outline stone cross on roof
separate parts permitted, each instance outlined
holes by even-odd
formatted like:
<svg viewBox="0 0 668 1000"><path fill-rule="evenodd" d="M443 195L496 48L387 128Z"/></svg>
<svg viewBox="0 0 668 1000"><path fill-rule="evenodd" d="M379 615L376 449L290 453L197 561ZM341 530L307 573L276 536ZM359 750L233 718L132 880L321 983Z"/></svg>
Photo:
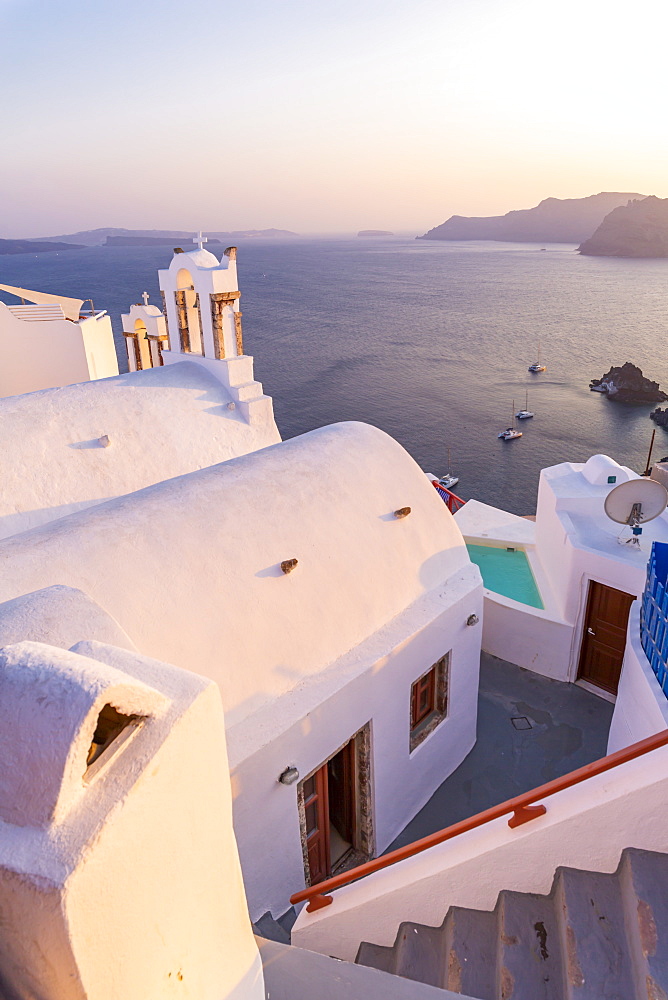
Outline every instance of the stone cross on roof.
<svg viewBox="0 0 668 1000"><path fill-rule="evenodd" d="M193 237L192 242L198 245L199 249L203 249L203 244L208 242L207 238L203 236L201 230L194 239Z"/></svg>
<svg viewBox="0 0 668 1000"><path fill-rule="evenodd" d="M142 293L143 303L144 301L144 306L148 306L149 302L149 293L145 291L145 292Z"/></svg>

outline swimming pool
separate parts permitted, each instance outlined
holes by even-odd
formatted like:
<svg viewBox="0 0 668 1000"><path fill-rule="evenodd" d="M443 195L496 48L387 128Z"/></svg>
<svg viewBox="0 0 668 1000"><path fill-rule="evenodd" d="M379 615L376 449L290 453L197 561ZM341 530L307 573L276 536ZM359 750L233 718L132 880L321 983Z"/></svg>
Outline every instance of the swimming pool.
<svg viewBox="0 0 668 1000"><path fill-rule="evenodd" d="M467 543L467 547L471 560L479 566L485 588L536 608L545 609L525 552L521 549L511 549Z"/></svg>

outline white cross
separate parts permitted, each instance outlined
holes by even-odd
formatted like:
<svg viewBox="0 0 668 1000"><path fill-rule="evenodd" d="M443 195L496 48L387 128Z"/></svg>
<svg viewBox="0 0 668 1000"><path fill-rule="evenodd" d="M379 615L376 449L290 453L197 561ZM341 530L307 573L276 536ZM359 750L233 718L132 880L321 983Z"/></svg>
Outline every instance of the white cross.
<svg viewBox="0 0 668 1000"><path fill-rule="evenodd" d="M198 245L199 249L203 249L203 244L209 241L207 238L203 236L201 231L199 231L198 235L191 241Z"/></svg>
<svg viewBox="0 0 668 1000"><path fill-rule="evenodd" d="M145 291L146 292L142 293L142 297L144 302L144 307L148 306L149 302L149 293Z"/></svg>

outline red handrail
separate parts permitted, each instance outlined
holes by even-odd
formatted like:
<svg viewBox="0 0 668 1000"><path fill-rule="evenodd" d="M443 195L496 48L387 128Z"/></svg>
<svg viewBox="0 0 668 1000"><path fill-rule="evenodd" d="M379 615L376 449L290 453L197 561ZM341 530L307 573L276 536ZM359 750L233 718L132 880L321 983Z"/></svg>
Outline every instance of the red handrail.
<svg viewBox="0 0 668 1000"><path fill-rule="evenodd" d="M453 514L463 506L467 502L461 498L435 480L432 480L432 484L437 490L446 504L450 512Z"/></svg>
<svg viewBox="0 0 668 1000"><path fill-rule="evenodd" d="M307 912L312 912L330 904L333 900L327 893L344 885L397 863L509 813L513 814L507 823L513 829L547 812L543 804L536 805L536 800L547 797L668 744L668 729L595 761L545 784L396 850L293 894L290 898L292 905L308 900Z"/></svg>

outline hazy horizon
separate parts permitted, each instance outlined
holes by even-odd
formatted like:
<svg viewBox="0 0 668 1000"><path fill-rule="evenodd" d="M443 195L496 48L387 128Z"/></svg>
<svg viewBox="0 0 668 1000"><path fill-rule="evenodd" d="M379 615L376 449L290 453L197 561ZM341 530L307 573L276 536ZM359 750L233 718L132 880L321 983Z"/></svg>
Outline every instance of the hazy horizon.
<svg viewBox="0 0 668 1000"><path fill-rule="evenodd" d="M97 228L225 230L279 228L309 235L376 229L421 233L456 215L490 216L536 205L546 197L575 198L612 190L668 196L668 137L663 129L663 48L668 12L657 0L638 0L630 20L626 4L596 0L539 5L522 0L416 0L410 7L398 0L342 0L334 7L250 0L237 9L220 0L192 0L186 9L174 0L119 0L113 5L91 5L89 0L0 0L5 140L0 155L3 179L2 238L40 237ZM630 29L642 36L642 45L631 39Z"/></svg>

